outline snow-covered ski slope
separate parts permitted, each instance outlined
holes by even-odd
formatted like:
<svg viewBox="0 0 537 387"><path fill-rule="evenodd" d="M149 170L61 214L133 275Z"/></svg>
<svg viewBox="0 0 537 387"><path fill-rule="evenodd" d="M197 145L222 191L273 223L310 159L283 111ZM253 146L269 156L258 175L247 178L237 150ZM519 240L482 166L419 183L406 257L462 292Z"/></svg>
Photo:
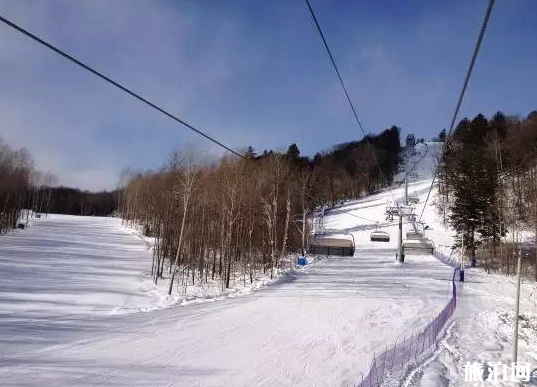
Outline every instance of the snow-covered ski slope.
<svg viewBox="0 0 537 387"><path fill-rule="evenodd" d="M444 306L450 297L451 269L430 256L407 256L404 266L395 263L396 226L385 222L383 213L386 199L403 195L401 189L393 193L382 193L332 209L326 214L325 227L351 232L357 242L356 256L324 258L306 269L287 276L285 281L242 296L206 303L152 310L151 304L160 302L144 287L148 280L142 273L150 268L151 255L141 239L121 228L117 219L54 216L36 221L31 228L0 238L0 286L2 290L0 316L0 379L3 386L349 386L360 381L360 372L367 372L373 351L381 351L389 344L424 327ZM369 239L372 223L356 216L377 220L393 235L391 243L370 243ZM412 183L410 192L427 189L430 180L426 178ZM130 314L120 314L126 305L146 304L147 313L133 307Z"/></svg>
<svg viewBox="0 0 537 387"><path fill-rule="evenodd" d="M392 221L386 220L385 210L388 205L402 204L404 200L405 185L396 183L393 188L360 200L347 202L343 205L326 210L323 222L324 230L329 233L348 233L353 235L358 249L369 248L381 245L382 247L396 249L398 242L398 224L396 219ZM418 143L415 148L415 154L405 159L405 163L417 177L409 179L408 194L419 198L420 202L415 205L415 212L419 218L431 185L431 181L441 149L441 143ZM451 246L452 236L446 233L437 214L434 206L436 189L433 189L431 197L424 212L423 219L431 229L424 234L432 239L441 246ZM390 243L369 242L369 234L376 229L390 233ZM411 223L406 220L403 226L403 235L414 229ZM404 177L404 172L396 176L395 181L402 181Z"/></svg>
<svg viewBox="0 0 537 387"><path fill-rule="evenodd" d="M69 313L109 314L129 312L129 308L135 305L139 307L152 305L154 301L149 293L146 278L142 273L147 271L147 248L138 238L129 236L116 219L54 215L34 221L35 225L23 231L19 231L1 237L1 258L0 280L3 286L0 296L0 310L14 314L26 314L38 317L47 317L64 313L67 307Z"/></svg>
<svg viewBox="0 0 537 387"><path fill-rule="evenodd" d="M152 292L151 279L147 276L149 252L146 245L132 233L122 227L119 220L110 218L50 215L46 218L33 220L30 227L0 237L0 354L3 359L14 353L31 348L40 348L69 338L68 331L77 325L83 325L88 316L97 318L155 308L161 300Z"/></svg>
<svg viewBox="0 0 537 387"><path fill-rule="evenodd" d="M92 386L98 385L141 386L153 385L202 386L243 386L250 385L283 386L321 386L350 385L359 379L359 372L366 371L370 354L404 333L421 326L439 311L449 296L449 270L430 257L410 258L405 266L394 265L393 250L382 247L364 248L352 258L329 258L290 278L290 282L270 287L248 295L207 304L198 304L124 315L108 315L78 306L77 297L82 302L101 286L97 282L93 288L83 288L84 283L95 279L90 273L93 264L85 255L105 245L109 255L111 246L144 255L144 246L136 237L125 232L119 237L116 219L63 217L55 216L38 222L30 229L5 238L0 249L0 260L4 268L13 260L39 260L39 255L57 258L40 273L35 270L25 271L21 264L14 263L20 270L0 279L3 290L10 284L12 290L3 297L3 304L14 303L9 310L3 308L0 317L0 344L2 348L0 378L6 386L31 385ZM28 310L23 309L24 285L33 283L51 302L54 293L63 308L48 312L32 302ZM76 242L62 234L78 226L101 229L93 247L91 233ZM116 292L140 294L121 275L116 285ZM100 270L104 270L109 257L102 255ZM64 240L61 248L45 240ZM103 238L110 228L115 231L109 241ZM55 268L70 275L57 278ZM113 261L110 267L122 272ZM151 253L145 252L148 266ZM115 302L105 297L110 307ZM62 256L61 249L70 253ZM65 266L70 261L74 266Z"/></svg>
<svg viewBox="0 0 537 387"><path fill-rule="evenodd" d="M0 343L2 347L2 380L9 385L206 385L317 385L321 386L350 385L359 379L359 372L366 371L371 353L404 334L420 328L440 310L449 297L449 270L431 257L408 257L405 266L394 264L394 244L366 244L371 223L345 214L348 210L361 214L373 203L385 201L386 194L381 194L332 210L326 219L335 228L348 228L360 243L355 258L326 258L304 272L295 274L288 283L272 287L248 296L213 303L119 316L114 314L151 308L151 304L159 301L149 292L148 279L141 274L149 268L150 254L140 239L120 228L117 219L54 216L37 222L27 230L2 238L0 252L1 276ZM382 218L383 207L373 212Z"/></svg>

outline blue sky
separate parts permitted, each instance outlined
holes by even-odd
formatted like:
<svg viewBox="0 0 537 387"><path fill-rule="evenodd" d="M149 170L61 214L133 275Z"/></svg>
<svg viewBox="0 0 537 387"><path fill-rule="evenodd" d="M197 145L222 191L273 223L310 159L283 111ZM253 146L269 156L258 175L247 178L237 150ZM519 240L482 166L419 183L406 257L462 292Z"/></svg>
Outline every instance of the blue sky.
<svg viewBox="0 0 537 387"><path fill-rule="evenodd" d="M185 1L103 0L0 0L0 13L183 118L234 148L283 149L295 141L303 153L311 155L338 143L361 138L303 0L211 0ZM29 148L39 168L55 173L62 183L89 189L114 188L123 169L129 167L140 171L161 166L172 149L190 144L218 155L220 151L184 128L7 27L0 24L0 135L13 146ZM311 0L367 132L376 133L394 124L408 132L430 139L449 123L488 0L420 1L391 1ZM460 115L470 117L480 112L490 115L497 111L524 115L537 108L537 3L533 0L498 0Z"/></svg>

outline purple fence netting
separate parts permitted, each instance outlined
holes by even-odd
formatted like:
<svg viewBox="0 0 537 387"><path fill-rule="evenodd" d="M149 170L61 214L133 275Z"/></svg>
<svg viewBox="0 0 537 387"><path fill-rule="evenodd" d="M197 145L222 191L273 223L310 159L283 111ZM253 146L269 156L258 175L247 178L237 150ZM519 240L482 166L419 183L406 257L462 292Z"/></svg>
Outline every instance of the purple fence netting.
<svg viewBox="0 0 537 387"><path fill-rule="evenodd" d="M407 366L419 360L420 356L428 351L436 345L436 340L446 323L453 313L456 307L457 301L455 279L458 269L455 267L452 278L452 295L450 300L444 308L423 330L416 334L413 334L410 338L406 337L400 342L387 349L379 355L374 355L371 367L369 371L356 386L359 387L378 387L392 375L400 371L405 370Z"/></svg>

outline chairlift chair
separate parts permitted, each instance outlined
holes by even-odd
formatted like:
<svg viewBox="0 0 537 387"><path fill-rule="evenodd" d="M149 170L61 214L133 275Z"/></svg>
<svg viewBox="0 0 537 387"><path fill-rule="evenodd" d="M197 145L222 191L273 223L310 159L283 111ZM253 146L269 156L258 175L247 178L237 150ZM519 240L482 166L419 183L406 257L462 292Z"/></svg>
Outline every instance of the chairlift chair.
<svg viewBox="0 0 537 387"><path fill-rule="evenodd" d="M417 231L410 231L406 233L406 239L411 240L420 240L423 238L423 234L421 232Z"/></svg>
<svg viewBox="0 0 537 387"><path fill-rule="evenodd" d="M382 231L375 231L370 234L370 240L373 242L388 242L390 241L390 237L389 233Z"/></svg>
<svg viewBox="0 0 537 387"><path fill-rule="evenodd" d="M416 240L405 241L403 244L403 254L408 255L424 255L433 254L434 250L434 246L431 241L426 239Z"/></svg>
<svg viewBox="0 0 537 387"><path fill-rule="evenodd" d="M373 242L389 242L390 240L390 234L384 231L379 231L376 226L374 231L370 234L370 240Z"/></svg>
<svg viewBox="0 0 537 387"><path fill-rule="evenodd" d="M408 202L414 204L418 204L420 202L419 197L411 196L409 197L408 198Z"/></svg>
<svg viewBox="0 0 537 387"><path fill-rule="evenodd" d="M400 211L398 206L388 206L386 209L386 214L389 215L398 215Z"/></svg>

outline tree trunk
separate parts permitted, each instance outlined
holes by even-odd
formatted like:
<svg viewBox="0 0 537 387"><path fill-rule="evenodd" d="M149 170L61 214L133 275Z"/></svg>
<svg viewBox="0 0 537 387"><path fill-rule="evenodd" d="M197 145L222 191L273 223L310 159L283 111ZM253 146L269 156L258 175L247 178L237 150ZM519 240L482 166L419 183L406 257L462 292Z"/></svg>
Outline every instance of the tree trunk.
<svg viewBox="0 0 537 387"><path fill-rule="evenodd" d="M175 256L175 260L172 271L171 275L170 284L168 290L168 296L170 296L172 292L174 280L178 264L181 249L183 240L183 235L185 224L189 199L189 198L188 195L184 201L183 217L182 219L180 232L178 245ZM190 193L185 193L186 196Z"/></svg>

